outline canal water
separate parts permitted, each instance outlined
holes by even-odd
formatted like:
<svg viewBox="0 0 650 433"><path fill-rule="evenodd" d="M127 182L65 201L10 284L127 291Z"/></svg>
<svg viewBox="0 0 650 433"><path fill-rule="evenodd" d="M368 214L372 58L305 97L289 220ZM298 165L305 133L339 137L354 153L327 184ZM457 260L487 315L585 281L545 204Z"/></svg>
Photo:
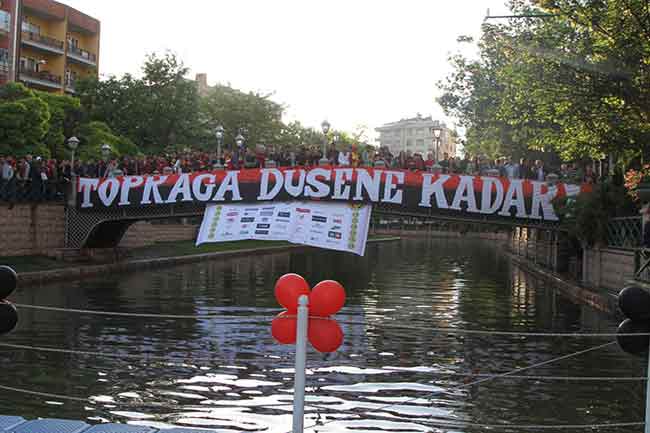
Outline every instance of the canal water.
<svg viewBox="0 0 650 433"><path fill-rule="evenodd" d="M0 348L3 372L0 385L51 394L40 396L4 390L0 393L0 413L31 417L50 417L143 424L159 427L181 426L213 429L219 432L290 432L291 419L293 347L276 344L270 334L270 321L280 310L273 296L274 281L286 272L302 273L312 285L324 279L337 279L347 288L347 307L337 316L345 333L345 343L337 353L325 355L309 350L306 426L318 425L309 432L484 432L482 425L529 425L510 430L497 426L490 431L544 432L530 425L595 424L643 421L643 380L617 381L606 378L644 376L643 363L620 352L616 344L504 378L471 385L475 381L613 341L609 338L573 338L460 334L451 331L461 329L525 332L612 332L617 322L588 308L571 302L510 263L500 252L496 243L464 240L405 240L369 245L365 258L325 251L294 252L219 261L19 290L11 299L17 303L136 314L132 317L20 309L20 327L0 342L95 353L64 354ZM143 313L189 316L181 319L135 316ZM637 432L641 427L603 429L607 432ZM217 319L197 319L190 316L216 314ZM60 395L92 401L66 400Z"/></svg>

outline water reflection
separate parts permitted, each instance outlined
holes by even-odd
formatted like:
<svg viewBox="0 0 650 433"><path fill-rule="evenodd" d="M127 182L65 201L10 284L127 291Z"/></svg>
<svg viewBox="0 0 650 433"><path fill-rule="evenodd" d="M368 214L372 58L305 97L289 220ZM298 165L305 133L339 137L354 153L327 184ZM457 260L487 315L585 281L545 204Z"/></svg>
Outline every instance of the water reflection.
<svg viewBox="0 0 650 433"><path fill-rule="evenodd" d="M277 345L270 336L270 318L280 310L272 295L274 281L288 271L304 274L312 285L324 279L337 279L348 289L348 303L338 318L343 324L346 342L336 354L309 353L307 424L318 423L318 432L371 431L430 432L481 432L475 427L444 427L466 423L574 424L642 420L643 382L590 382L501 379L466 388L473 375L501 373L605 342L599 339L564 339L463 335L435 332L430 329L449 327L519 331L614 330L615 324L592 310L571 303L503 259L493 244L453 240L420 240L370 245L365 258L322 251L240 258L134 274L116 275L101 279L20 290L13 300L20 303L123 312L196 315L219 314L220 319L202 320L111 317L22 310L20 328L2 341L119 354L147 354L156 356L155 361L4 350L0 355L6 372L1 384L92 399L88 404L4 393L0 399L0 412L36 417L63 417L167 427L178 425L214 429L225 432L245 431L284 432L290 430L291 415L293 347ZM538 376L643 376L642 363L621 354L615 346L531 371ZM390 325L408 324L417 329L407 331Z"/></svg>

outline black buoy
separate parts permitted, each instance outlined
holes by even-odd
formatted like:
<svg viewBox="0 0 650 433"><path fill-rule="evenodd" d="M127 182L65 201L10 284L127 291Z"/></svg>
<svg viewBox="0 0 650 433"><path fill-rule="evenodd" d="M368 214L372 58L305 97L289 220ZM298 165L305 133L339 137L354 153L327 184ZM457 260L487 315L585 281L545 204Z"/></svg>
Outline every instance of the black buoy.
<svg viewBox="0 0 650 433"><path fill-rule="evenodd" d="M644 288L639 286L628 286L619 293L618 300L619 308L626 318L619 326L617 333L617 340L621 349L630 354L638 356L648 356L650 345L650 292Z"/></svg>
<svg viewBox="0 0 650 433"><path fill-rule="evenodd" d="M628 286L619 293L618 300L619 307L626 317L636 321L641 321L650 319L650 292L638 286Z"/></svg>
<svg viewBox="0 0 650 433"><path fill-rule="evenodd" d="M0 267L0 299L4 299L10 295L16 288L17 284L17 274L11 267L2 265Z"/></svg>
<svg viewBox="0 0 650 433"><path fill-rule="evenodd" d="M6 301L0 301L0 334L4 334L9 332L13 330L16 326L18 322L18 314L16 309L14 305Z"/></svg>
<svg viewBox="0 0 650 433"><path fill-rule="evenodd" d="M646 321L635 321L631 319L625 319L619 326L617 332L619 334L642 334L640 335L618 335L617 338L618 343L622 350L630 354L638 356L647 356L650 346L650 322Z"/></svg>

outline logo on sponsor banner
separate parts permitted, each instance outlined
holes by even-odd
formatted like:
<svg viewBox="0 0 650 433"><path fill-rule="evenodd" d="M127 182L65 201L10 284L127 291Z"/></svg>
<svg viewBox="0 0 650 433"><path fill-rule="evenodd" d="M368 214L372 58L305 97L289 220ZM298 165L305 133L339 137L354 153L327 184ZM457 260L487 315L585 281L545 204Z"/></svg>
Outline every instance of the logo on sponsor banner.
<svg viewBox="0 0 650 433"><path fill-rule="evenodd" d="M334 218L333 221L333 223L338 224L342 224L343 222L342 218Z"/></svg>
<svg viewBox="0 0 650 433"><path fill-rule="evenodd" d="M337 239L341 239L342 237L342 233L338 232L330 231L328 233L328 237L330 238Z"/></svg>
<svg viewBox="0 0 650 433"><path fill-rule="evenodd" d="M296 211L300 213L311 213L311 210L310 209L300 208L296 208Z"/></svg>
<svg viewBox="0 0 650 433"><path fill-rule="evenodd" d="M239 214L239 212L229 212L225 215L229 217L235 216L238 216Z"/></svg>
<svg viewBox="0 0 650 433"><path fill-rule="evenodd" d="M341 230L342 228L341 226L337 225L332 227L331 226L330 230Z"/></svg>
<svg viewBox="0 0 650 433"><path fill-rule="evenodd" d="M269 218L261 218L262 223L263 222L265 222L269 221Z"/></svg>
<svg viewBox="0 0 650 433"><path fill-rule="evenodd" d="M273 211L264 211L266 212L261 212L260 215L263 216L273 216Z"/></svg>
<svg viewBox="0 0 650 433"><path fill-rule="evenodd" d="M270 224L257 224L257 228L260 229L268 229L270 228Z"/></svg>
<svg viewBox="0 0 650 433"><path fill-rule="evenodd" d="M290 218L290 212L279 212L278 215L279 218Z"/></svg>
<svg viewBox="0 0 650 433"><path fill-rule="evenodd" d="M226 220L227 222L231 222L231 223L236 221L236 219L234 218L227 218Z"/></svg>
<svg viewBox="0 0 650 433"><path fill-rule="evenodd" d="M255 218L251 217L245 217L241 218L241 220L242 223L247 223L254 222Z"/></svg>
<svg viewBox="0 0 650 433"><path fill-rule="evenodd" d="M324 223L327 222L327 217L323 216L319 216L316 215L312 216L312 221L316 222L320 222Z"/></svg>
<svg viewBox="0 0 650 433"><path fill-rule="evenodd" d="M269 233L269 231L267 230L257 230L256 229L255 234L262 235L268 235Z"/></svg>
<svg viewBox="0 0 650 433"><path fill-rule="evenodd" d="M246 230L243 230L238 233L241 235L247 235L250 233Z"/></svg>
<svg viewBox="0 0 650 433"><path fill-rule="evenodd" d="M246 212L257 212L260 210L257 208L248 208L243 210Z"/></svg>

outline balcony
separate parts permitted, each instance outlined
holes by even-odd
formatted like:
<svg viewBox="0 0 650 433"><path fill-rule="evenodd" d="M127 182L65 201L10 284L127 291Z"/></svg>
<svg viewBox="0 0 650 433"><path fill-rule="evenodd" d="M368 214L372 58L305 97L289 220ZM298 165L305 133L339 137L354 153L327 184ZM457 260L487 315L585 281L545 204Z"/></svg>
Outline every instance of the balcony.
<svg viewBox="0 0 650 433"><path fill-rule="evenodd" d="M67 93L74 94L76 93L75 85L76 83L75 82L76 80L70 77L66 77L65 82L65 90Z"/></svg>
<svg viewBox="0 0 650 433"><path fill-rule="evenodd" d="M20 79L25 82L31 84L35 85L39 87L43 87L51 89L60 89L62 81L60 76L52 74L47 71L36 71L24 68L21 68L20 75Z"/></svg>
<svg viewBox="0 0 650 433"><path fill-rule="evenodd" d="M9 63L7 62L0 62L0 80L1 78L4 82L6 80L9 74Z"/></svg>
<svg viewBox="0 0 650 433"><path fill-rule="evenodd" d="M81 64L96 67L97 65L97 58L96 54L87 51L79 48L68 43L67 45L68 51L67 55L69 60L74 61Z"/></svg>
<svg viewBox="0 0 650 433"><path fill-rule="evenodd" d="M51 53L60 54L64 54L64 45L63 41L58 40L54 38L36 33L28 32L22 32L22 43L30 47L34 48Z"/></svg>

